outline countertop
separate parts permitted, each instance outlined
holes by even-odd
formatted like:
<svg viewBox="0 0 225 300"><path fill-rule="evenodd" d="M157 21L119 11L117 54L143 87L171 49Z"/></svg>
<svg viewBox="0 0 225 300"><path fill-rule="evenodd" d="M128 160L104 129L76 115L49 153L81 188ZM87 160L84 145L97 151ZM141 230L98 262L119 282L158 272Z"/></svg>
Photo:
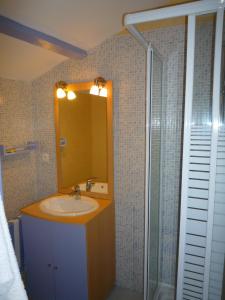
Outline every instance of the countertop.
<svg viewBox="0 0 225 300"><path fill-rule="evenodd" d="M111 200L99 199L95 198L95 199L99 204L99 208L95 211L84 215L78 216L72 216L66 217L60 216L56 216L45 213L40 209L39 205L42 200L58 195L63 195L61 194L54 194L31 204L21 209L21 213L27 215L37 218L38 218L54 222L59 222L63 223L76 224L84 225L91 221L92 219L98 215L109 206L113 204Z"/></svg>

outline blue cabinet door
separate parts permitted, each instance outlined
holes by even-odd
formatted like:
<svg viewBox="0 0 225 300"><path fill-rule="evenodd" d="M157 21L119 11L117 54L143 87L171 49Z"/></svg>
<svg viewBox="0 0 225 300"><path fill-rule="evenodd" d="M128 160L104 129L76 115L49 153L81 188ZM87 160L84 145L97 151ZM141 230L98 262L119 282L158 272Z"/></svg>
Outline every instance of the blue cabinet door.
<svg viewBox="0 0 225 300"><path fill-rule="evenodd" d="M24 254L25 264L26 278L27 282L26 285L27 291L30 299L35 300L55 300L55 295L53 277L53 270L52 241L52 235L51 233L52 229L51 222L46 221L24 215L21 217L22 223L22 231L24 246Z"/></svg>
<svg viewBox="0 0 225 300"><path fill-rule="evenodd" d="M27 275L27 288L28 294L31 300L88 300L88 287L87 264L86 241L86 231L85 226L52 222L23 215L22 218L22 230L24 245L25 268Z"/></svg>
<svg viewBox="0 0 225 300"><path fill-rule="evenodd" d="M57 223L53 223L54 227L52 232L53 242L53 257L54 265L53 267L56 296L55 300L88 300L88 290L87 267L86 244L86 235L85 226L69 224Z"/></svg>

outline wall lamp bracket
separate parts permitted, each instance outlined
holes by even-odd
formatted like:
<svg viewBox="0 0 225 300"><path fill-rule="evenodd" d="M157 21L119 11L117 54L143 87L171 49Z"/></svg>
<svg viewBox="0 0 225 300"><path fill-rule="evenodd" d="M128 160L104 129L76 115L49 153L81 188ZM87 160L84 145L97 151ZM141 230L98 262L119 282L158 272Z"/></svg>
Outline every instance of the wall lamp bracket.
<svg viewBox="0 0 225 300"><path fill-rule="evenodd" d="M91 88L90 90L90 94L99 96L103 97L107 97L107 88L105 87L107 82L103 77L98 77L94 79L94 84Z"/></svg>
<svg viewBox="0 0 225 300"><path fill-rule="evenodd" d="M67 83L63 81L60 81L56 83L56 95L58 99L62 99L67 98L69 100L73 100L77 98L75 97L77 97L75 92L71 90L68 89L68 87Z"/></svg>

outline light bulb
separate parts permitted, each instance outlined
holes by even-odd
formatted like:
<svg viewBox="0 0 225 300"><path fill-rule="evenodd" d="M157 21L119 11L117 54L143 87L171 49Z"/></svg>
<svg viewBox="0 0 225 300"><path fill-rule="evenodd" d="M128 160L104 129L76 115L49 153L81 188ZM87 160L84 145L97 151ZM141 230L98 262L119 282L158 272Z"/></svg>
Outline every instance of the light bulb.
<svg viewBox="0 0 225 300"><path fill-rule="evenodd" d="M99 95L99 89L97 85L93 85L90 90L90 94L95 95Z"/></svg>
<svg viewBox="0 0 225 300"><path fill-rule="evenodd" d="M107 88L103 87L100 91L99 95L103 97L107 97Z"/></svg>
<svg viewBox="0 0 225 300"><path fill-rule="evenodd" d="M57 98L61 99L66 97L66 93L64 89L62 88L57 88L57 93L56 91L57 97Z"/></svg>
<svg viewBox="0 0 225 300"><path fill-rule="evenodd" d="M68 100L72 100L76 99L76 95L74 91L68 91L67 94L67 98Z"/></svg>

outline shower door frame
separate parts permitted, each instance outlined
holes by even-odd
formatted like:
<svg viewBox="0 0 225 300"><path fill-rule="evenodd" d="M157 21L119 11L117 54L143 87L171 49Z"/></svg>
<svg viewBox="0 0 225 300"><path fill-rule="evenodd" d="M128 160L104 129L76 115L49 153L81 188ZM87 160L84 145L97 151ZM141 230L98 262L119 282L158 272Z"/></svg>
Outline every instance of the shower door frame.
<svg viewBox="0 0 225 300"><path fill-rule="evenodd" d="M149 195L150 185L150 160L151 162L150 139L151 134L150 127L150 116L151 95L149 90L149 86L151 81L151 63L152 55L144 38L136 28L135 25L142 23L161 20L178 17L188 17L188 34L187 57L187 61L185 99L184 134L184 142L190 141L190 124L192 108L193 88L195 32L195 20L196 16L210 13L217 12L217 25L215 55L213 87L213 110L212 114L213 118L212 138L216 142L218 138L219 99L220 87L220 72L221 56L219 57L222 47L222 37L221 33L223 22L223 17L225 6L225 0L205 0L185 4L139 12L125 15L124 23L129 32L143 45L147 51L146 82L146 146L145 195L145 248L144 265L145 269L144 274L144 300L148 300L148 250L150 215L150 199ZM183 277L184 269L183 269L185 246L185 242L184 238L186 230L187 200L188 167L189 157L189 147L184 147L183 156L182 182L180 228L179 249L178 271L177 282L177 300L182 299ZM212 163L215 163L216 147L216 143L212 147L211 170L215 174L215 167ZM209 277L207 274L204 286L204 300L208 300L208 289ZM213 216L213 210L209 214L208 230L212 236ZM209 241L207 250L208 258L206 269L207 268L209 272L210 261L211 241ZM214 198L215 184L211 179L210 185L211 187L210 195ZM211 210L214 206L214 201L211 201Z"/></svg>
<svg viewBox="0 0 225 300"><path fill-rule="evenodd" d="M205 254L204 274L203 287L203 299L208 300L209 279L211 258L212 243L213 225L215 194L216 163L217 157L218 132L220 116L220 86L221 64L222 42L223 26L224 8L224 4L211 11L202 11L188 16L188 27L187 50L187 60L185 102L184 138L184 142L185 146L183 152L182 181L180 219L179 256L178 266L177 287L177 299L182 299L183 294L185 254L185 238L186 234L188 198L189 168L191 150L190 149L192 110L194 80L195 58L195 47L196 25L196 18L201 15L212 13L216 13L216 31L214 56L213 79L212 112L211 143L209 178L209 186L208 207Z"/></svg>
<svg viewBox="0 0 225 300"><path fill-rule="evenodd" d="M161 55L154 46L150 43L147 49L146 70L146 114L145 121L146 125L145 140L146 145L145 154L145 233L144 256L144 299L148 300L149 290L149 281L150 283L149 274L150 245L151 231L150 233L151 225L151 217L150 219L151 211L151 162L152 154L151 156L152 146L152 132L151 128L152 116L153 84L154 62L154 55L159 59L162 64L163 69L163 59ZM156 294L159 287L159 269L160 264L159 262L160 254L159 243L157 249L158 253L157 270L157 278L155 291L154 296L154 300ZM159 194L159 213L158 217L159 229L159 239L160 241L161 231L160 227L161 223L160 213L161 199L161 191ZM160 179L161 177L161 153L160 155ZM161 150L161 144L160 147Z"/></svg>
<svg viewBox="0 0 225 300"><path fill-rule="evenodd" d="M143 35L132 25L127 25L126 28L131 33L141 46L145 49L146 53L146 87L145 91L146 95L146 102L145 125L146 130L145 133L145 142L146 146L145 153L145 209L144 214L145 224L145 228L144 257L144 299L148 300L149 290L149 258L150 225L150 218L151 196L151 144L152 138L151 134L152 104L152 92L153 70L153 58L155 54L161 62L163 67L163 58L159 51L154 47L152 43L147 41ZM157 265L158 270L157 277L157 284L155 294L159 286L159 261L157 261ZM158 249L158 258L159 256L159 247ZM160 222L160 215L159 217L159 224ZM160 208L160 202L159 205Z"/></svg>
<svg viewBox="0 0 225 300"><path fill-rule="evenodd" d="M151 156L147 154L151 153L151 137L150 122L152 115L152 81L153 73L152 75L153 67L153 49L149 46L147 50L146 75L146 133L145 131L146 136L145 140L146 144L145 165L146 166L145 171L145 227L144 262L144 299L147 299L149 292L149 251L150 231L149 233L150 223L151 191Z"/></svg>

